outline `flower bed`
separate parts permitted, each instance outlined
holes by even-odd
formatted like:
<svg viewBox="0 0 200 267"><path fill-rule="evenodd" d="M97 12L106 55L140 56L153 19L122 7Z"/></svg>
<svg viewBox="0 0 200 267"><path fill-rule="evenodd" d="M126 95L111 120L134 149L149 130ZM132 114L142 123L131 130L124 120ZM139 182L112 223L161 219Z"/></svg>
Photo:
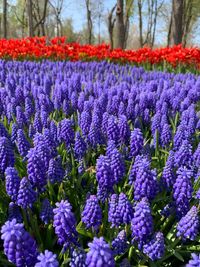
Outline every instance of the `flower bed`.
<svg viewBox="0 0 200 267"><path fill-rule="evenodd" d="M186 72L189 70L195 71L199 70L200 64L200 49L195 47L191 48L184 48L179 45L179 46L159 48L153 50L147 47L136 50L124 50L118 49L110 50L110 46L105 44L99 45L81 45L77 43L67 43L65 37L55 38L50 40L45 37L33 37L35 38L15 39L6 40L1 38L0 42L0 58L6 59L31 60L51 59L54 60L89 61L93 60L100 61L105 60L120 63L128 63L143 66L148 69L157 68L170 70L175 69Z"/></svg>
<svg viewBox="0 0 200 267"><path fill-rule="evenodd" d="M158 72L145 72L143 68L138 68L128 65L122 66L104 62L32 62L0 61L0 181L0 215L1 237L0 266L9 266L8 260L18 266L60 266L146 266L180 266L192 257L194 263L199 264L200 239L199 232L199 201L200 197L199 180L200 149L199 140L200 118L199 120L200 77L190 74L174 74Z"/></svg>

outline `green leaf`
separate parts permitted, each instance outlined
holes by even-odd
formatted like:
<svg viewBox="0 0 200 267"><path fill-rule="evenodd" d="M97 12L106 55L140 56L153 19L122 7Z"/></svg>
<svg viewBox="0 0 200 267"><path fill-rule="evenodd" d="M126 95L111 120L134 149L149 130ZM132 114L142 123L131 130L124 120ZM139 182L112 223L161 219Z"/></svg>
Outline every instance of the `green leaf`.
<svg viewBox="0 0 200 267"><path fill-rule="evenodd" d="M180 261L184 262L184 260L180 253L179 254L176 250L174 253L174 256L180 260Z"/></svg>
<svg viewBox="0 0 200 267"><path fill-rule="evenodd" d="M93 236L92 232L86 229L85 228L82 222L83 221L80 221L76 228L76 231L80 234L87 237L93 238Z"/></svg>

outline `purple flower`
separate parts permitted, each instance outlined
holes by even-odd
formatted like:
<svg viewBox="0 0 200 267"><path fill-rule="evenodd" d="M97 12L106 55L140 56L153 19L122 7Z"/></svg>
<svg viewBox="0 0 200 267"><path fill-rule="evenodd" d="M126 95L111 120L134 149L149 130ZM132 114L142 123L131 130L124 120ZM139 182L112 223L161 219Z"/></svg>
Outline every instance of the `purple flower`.
<svg viewBox="0 0 200 267"><path fill-rule="evenodd" d="M1 121L0 123L0 137L4 137L2 136L9 138L9 135L3 123Z"/></svg>
<svg viewBox="0 0 200 267"><path fill-rule="evenodd" d="M40 190L46 185L47 181L46 172L46 168L44 164L44 158L39 156L38 150L36 147L31 149L30 148L28 155L27 154L28 161L27 168L28 178L32 185Z"/></svg>
<svg viewBox="0 0 200 267"><path fill-rule="evenodd" d="M13 221L8 221L2 226L1 233L1 238L3 241L4 248L4 252L7 257L9 261L16 265L17 267L26 266L32 266L36 263L37 259L38 252L37 247L35 240L31 237L29 233L25 231L23 224L19 223L17 223L16 219L11 220Z"/></svg>
<svg viewBox="0 0 200 267"><path fill-rule="evenodd" d="M111 115L108 120L107 129L107 137L108 141L113 140L116 144L119 143L119 130L117 121L115 116Z"/></svg>
<svg viewBox="0 0 200 267"><path fill-rule="evenodd" d="M53 209L48 199L46 198L45 198L42 203L42 205L40 213L40 219L45 223L43 224L48 224L50 220L51 221L53 218Z"/></svg>
<svg viewBox="0 0 200 267"><path fill-rule="evenodd" d="M129 142L131 133L129 125L128 126L128 121L125 115L121 115L119 118L118 126L119 130L119 135L120 143L122 144L126 144L126 146Z"/></svg>
<svg viewBox="0 0 200 267"><path fill-rule="evenodd" d="M113 141L109 141L108 147L107 148L107 152L105 153L109 154L108 156L110 160L111 171L112 171L114 179L116 184L121 181L125 173L125 165L124 160L121 153L115 148L114 149L114 145Z"/></svg>
<svg viewBox="0 0 200 267"><path fill-rule="evenodd" d="M0 177L3 178L4 173L7 167L13 167L15 162L14 154L10 140L5 137L0 137Z"/></svg>
<svg viewBox="0 0 200 267"><path fill-rule="evenodd" d="M175 153L174 157L175 161L175 165L178 167L182 166L186 166L191 167L193 162L192 161L192 147L190 143L186 140L185 139L182 143L182 144L178 150Z"/></svg>
<svg viewBox="0 0 200 267"><path fill-rule="evenodd" d="M17 106L16 109L16 119L18 125L20 125L18 126L22 128L24 125L25 123L26 125L26 118L24 113L21 107L22 106Z"/></svg>
<svg viewBox="0 0 200 267"><path fill-rule="evenodd" d="M30 148L30 144L26 138L26 137L23 130L21 129L20 128L17 132L17 136L16 141L18 150L21 156L24 158L26 157Z"/></svg>
<svg viewBox="0 0 200 267"><path fill-rule="evenodd" d="M160 259L163 257L165 250L164 238L163 233L159 232L158 232L156 233L155 233L152 239L148 242L144 244L143 249L143 253L145 254L153 261Z"/></svg>
<svg viewBox="0 0 200 267"><path fill-rule="evenodd" d="M196 167L198 167L200 164L200 144L199 144L195 151L193 155L193 159Z"/></svg>
<svg viewBox="0 0 200 267"><path fill-rule="evenodd" d="M176 177L174 171L174 152L172 151L170 151L170 153L166 162L166 164L163 169L162 178L161 177L163 185L169 189L172 187L175 182Z"/></svg>
<svg viewBox="0 0 200 267"><path fill-rule="evenodd" d="M130 156L133 157L137 156L140 152L143 146L143 136L141 130L139 128L135 128L131 133L130 142Z"/></svg>
<svg viewBox="0 0 200 267"><path fill-rule="evenodd" d="M21 223L23 220L21 212L20 207L13 202L11 202L9 203L8 212L8 220L11 221L14 219L17 219L15 220L19 223Z"/></svg>
<svg viewBox="0 0 200 267"><path fill-rule="evenodd" d="M157 185L156 175L155 171L150 169L150 163L146 158L142 159L141 163L138 162L136 177L134 184L134 198L135 200L139 200L144 197L146 197L150 200L154 198L157 193L158 189L158 183Z"/></svg>
<svg viewBox="0 0 200 267"><path fill-rule="evenodd" d="M114 256L112 251L107 243L105 242L103 237L97 238L98 237L94 237L93 241L90 243L88 245L90 249L86 257L86 266L88 267L92 267L96 266L101 267L107 266L108 267L114 267L115 265Z"/></svg>
<svg viewBox="0 0 200 267"><path fill-rule="evenodd" d="M72 248L71 257L71 259L69 265L71 267L86 267L85 261L86 259L86 254L84 250L79 248Z"/></svg>
<svg viewBox="0 0 200 267"><path fill-rule="evenodd" d="M17 137L18 125L15 123L12 124L11 137L11 142L14 143L15 142Z"/></svg>
<svg viewBox="0 0 200 267"><path fill-rule="evenodd" d="M182 217L177 226L177 236L182 238L184 240L188 239L194 241L196 238L199 232L200 220L199 222L198 210L196 206L192 206L192 208L188 211L186 215Z"/></svg>
<svg viewBox="0 0 200 267"><path fill-rule="evenodd" d="M37 258L38 262L35 265L35 267L59 267L59 263L56 258L57 256L57 255L52 253L51 251L45 250L44 253L40 253Z"/></svg>
<svg viewBox="0 0 200 267"><path fill-rule="evenodd" d="M100 205L99 205L97 197L94 195L89 195L91 196L87 199L86 204L83 211L81 215L82 221L86 226L88 228L94 227L95 230L98 230L102 222L102 213Z"/></svg>
<svg viewBox="0 0 200 267"><path fill-rule="evenodd" d="M111 227L117 227L122 224L129 224L133 216L133 210L132 206L127 197L124 193L120 193L119 195L115 194L112 195L109 201L109 202L108 221L111 223Z"/></svg>
<svg viewBox="0 0 200 267"><path fill-rule="evenodd" d="M17 204L23 208L25 209L29 207L31 208L33 204L36 200L36 193L33 189L30 183L26 177L25 177L21 179L20 184L20 185L17 198Z"/></svg>
<svg viewBox="0 0 200 267"><path fill-rule="evenodd" d="M86 152L87 146L86 148L86 144L84 140L80 134L79 132L76 132L75 142L74 147L74 152L76 159L82 159L84 156Z"/></svg>
<svg viewBox="0 0 200 267"><path fill-rule="evenodd" d="M40 116L40 114L41 113L37 112L35 114L34 123L33 121L33 126L36 132L41 133L42 131L42 124Z"/></svg>
<svg viewBox="0 0 200 267"><path fill-rule="evenodd" d="M112 248L115 255L117 255L124 254L128 247L127 240L127 238L125 230L121 230L123 231L120 231L116 238L112 241Z"/></svg>
<svg viewBox="0 0 200 267"><path fill-rule="evenodd" d="M47 173L47 180L48 178L50 182L54 184L54 183L58 182L58 183L62 182L63 178L64 178L64 174L65 172L62 166L62 160L60 156L58 156L58 157L54 159L50 159L49 164L48 170Z"/></svg>
<svg viewBox="0 0 200 267"><path fill-rule="evenodd" d="M189 260L188 265L187 263L185 267L199 267L200 265L200 254L197 254L193 253L191 254L192 258L193 259Z"/></svg>
<svg viewBox="0 0 200 267"><path fill-rule="evenodd" d="M19 178L17 170L13 167L7 167L5 171L6 188L6 189L7 194L10 196L11 200L16 201L17 199L17 195L19 190L20 182L20 178Z"/></svg>
<svg viewBox="0 0 200 267"><path fill-rule="evenodd" d="M58 238L58 243L65 246L66 247L70 246L70 244L77 243L76 221L75 217L72 211L72 208L70 204L67 200L61 200L61 202L57 202L56 204L56 208L53 209L54 216L53 221L53 225L55 229L55 232Z"/></svg>
<svg viewBox="0 0 200 267"><path fill-rule="evenodd" d="M165 123L161 131L161 134L160 139L162 147L165 147L169 145L172 139L172 135L170 127L168 123Z"/></svg>
<svg viewBox="0 0 200 267"><path fill-rule="evenodd" d="M101 155L97 160L96 167L96 179L98 183L98 198L102 199L103 200L108 197L108 193L112 192L114 183L114 178L112 175L110 163L110 161L107 156L105 156Z"/></svg>
<svg viewBox="0 0 200 267"><path fill-rule="evenodd" d="M87 136L89 132L92 118L91 119L91 114L87 111L83 111L80 116L80 120L79 125L81 129L82 133L84 137L88 137Z"/></svg>
<svg viewBox="0 0 200 267"><path fill-rule="evenodd" d="M73 144L74 140L74 131L72 123L73 122L69 119L63 119L63 120L59 122L58 127L58 138L60 142L64 142L65 143L67 148L72 144Z"/></svg>
<svg viewBox="0 0 200 267"><path fill-rule="evenodd" d="M193 190L192 185L191 178L193 174L193 172L185 167L180 167L177 171L177 177L174 185L173 186L173 197L175 201L177 213L177 216L180 217L184 216L189 210L189 204L191 197L192 199L192 194Z"/></svg>
<svg viewBox="0 0 200 267"><path fill-rule="evenodd" d="M131 226L133 241L135 240L136 241L140 243L147 241L152 234L153 232L153 218L152 218L150 206L148 200L145 198L144 198L141 200L136 204L134 213L133 218L131 222Z"/></svg>

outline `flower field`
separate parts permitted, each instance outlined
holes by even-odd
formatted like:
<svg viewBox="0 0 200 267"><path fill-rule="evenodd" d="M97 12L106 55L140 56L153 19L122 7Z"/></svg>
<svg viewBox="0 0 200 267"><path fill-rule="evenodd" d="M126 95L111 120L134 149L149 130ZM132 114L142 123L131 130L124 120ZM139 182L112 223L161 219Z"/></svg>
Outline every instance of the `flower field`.
<svg viewBox="0 0 200 267"><path fill-rule="evenodd" d="M118 49L110 50L110 46L105 44L97 45L81 45L78 43L68 43L66 37L58 37L53 39L49 39L45 37L33 37L35 38L13 39L6 40L1 38L0 42L0 58L4 59L31 60L36 60L49 59L54 60L89 61L93 60L100 61L105 60L111 62L121 63L122 64L127 63L145 67L147 70L152 69L169 70L167 71L175 70L183 72L193 71L199 73L200 65L200 49L195 47L185 48L179 45L178 46L153 49L146 47L136 50L124 50Z"/></svg>
<svg viewBox="0 0 200 267"><path fill-rule="evenodd" d="M1 230L0 253L0 266L34 267L47 266L95 267L132 266L178 266L200 266L200 222L199 218L200 184L200 146L199 142L200 128L200 76L191 73L179 74L156 71L146 71L141 67L135 67L130 64L121 65L105 61L96 61L82 62L75 57L80 51L71 55L75 62L42 60L38 62L30 61L0 60L0 67L0 226ZM30 59L36 51L18 46L15 51L11 49L8 56L8 41L0 41L0 49L2 58ZM105 45L94 57L107 58L101 51L108 50ZM62 58L62 52L55 55L56 59L67 59ZM57 51L61 49L62 45L53 44ZM35 46L41 45L43 38ZM130 52L118 51L125 54ZM52 56L51 51L47 58Z"/></svg>

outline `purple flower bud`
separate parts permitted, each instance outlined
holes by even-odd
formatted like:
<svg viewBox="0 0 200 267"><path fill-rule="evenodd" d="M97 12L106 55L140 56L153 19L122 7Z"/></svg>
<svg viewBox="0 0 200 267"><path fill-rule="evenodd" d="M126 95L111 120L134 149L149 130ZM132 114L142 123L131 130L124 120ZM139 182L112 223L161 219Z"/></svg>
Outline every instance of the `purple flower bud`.
<svg viewBox="0 0 200 267"><path fill-rule="evenodd" d="M38 262L35 265L35 267L59 267L59 263L56 258L57 256L57 255L52 253L51 251L45 250L44 253L40 253L38 257L37 258Z"/></svg>
<svg viewBox="0 0 200 267"><path fill-rule="evenodd" d="M148 242L144 244L143 249L143 253L145 254L153 261L160 259L163 257L165 250L164 238L163 233L159 232L158 232L156 233L155 233L152 239Z"/></svg>
<svg viewBox="0 0 200 267"><path fill-rule="evenodd" d="M141 162L140 164L139 162L137 167L136 165L137 170L136 177L134 184L134 198L135 200L139 200L144 197L146 197L150 200L154 198L157 193L158 189L158 184L156 179L156 175L155 171L150 169L150 162L146 159L144 158Z"/></svg>
<svg viewBox="0 0 200 267"><path fill-rule="evenodd" d="M18 175L18 173L14 167L7 167L5 171L6 188L7 195L8 194L10 196L11 200L15 201L17 200L17 196L20 184L20 179Z"/></svg>
<svg viewBox="0 0 200 267"><path fill-rule="evenodd" d="M67 200L61 200L61 202L57 202L56 204L56 208L53 209L54 217L53 221L53 225L55 229L55 232L58 238L58 243L65 246L66 247L70 246L70 244L77 243L76 221L75 217L72 211L72 208L70 204Z"/></svg>
<svg viewBox="0 0 200 267"><path fill-rule="evenodd" d="M26 138L26 137L23 130L21 129L20 128L17 132L17 137L16 141L18 150L20 154L23 158L27 158L26 157L30 148L30 144Z"/></svg>
<svg viewBox="0 0 200 267"><path fill-rule="evenodd" d="M177 226L177 236L182 238L184 240L188 239L194 241L196 238L199 232L200 220L199 222L198 210L196 206L192 206L192 208L188 211L186 215L182 217Z"/></svg>
<svg viewBox="0 0 200 267"><path fill-rule="evenodd" d="M193 191L191 177L192 179L193 172L185 167L180 167L177 171L177 177L174 185L173 186L173 197L175 201L176 204L177 216L180 217L184 216L189 210L189 204L190 200L192 197L192 193Z"/></svg>
<svg viewBox="0 0 200 267"><path fill-rule="evenodd" d="M74 147L74 152L76 159L82 159L84 156L86 152L87 146L86 148L86 144L84 140L81 136L79 132L76 132L76 135Z"/></svg>
<svg viewBox="0 0 200 267"><path fill-rule="evenodd" d="M7 167L13 167L15 162L14 154L12 146L10 140L5 137L0 137L0 177L3 178L4 173Z"/></svg>
<svg viewBox="0 0 200 267"><path fill-rule="evenodd" d="M35 240L31 237L29 233L25 231L23 224L19 223L17 223L16 219L11 220L13 221L8 221L2 226L1 233L2 233L1 237L4 243L4 252L7 257L9 261L16 265L17 267L26 266L34 266L37 260L38 251L37 248Z"/></svg>
<svg viewBox="0 0 200 267"><path fill-rule="evenodd" d="M109 203L108 221L111 223L111 227L117 227L122 224L129 224L133 216L133 210L132 206L127 197L124 193L120 193L119 195L115 194L112 195L110 200Z"/></svg>
<svg viewBox="0 0 200 267"><path fill-rule="evenodd" d="M112 248L115 256L116 255L124 254L128 247L127 240L127 238L125 230L121 230L123 231L120 231L116 238L112 241Z"/></svg>
<svg viewBox="0 0 200 267"><path fill-rule="evenodd" d="M119 141L119 131L118 124L116 120L116 117L112 115L111 115L108 120L107 131L107 137L108 141L112 140L117 144Z"/></svg>
<svg viewBox="0 0 200 267"><path fill-rule="evenodd" d="M152 218L150 206L148 200L145 198L144 198L136 204L134 213L133 218L131 222L132 235L133 239L140 243L143 242L147 241L150 236L152 235L153 231L153 218Z"/></svg>
<svg viewBox="0 0 200 267"><path fill-rule="evenodd" d="M79 248L73 248L71 254L71 259L69 265L71 267L86 267L85 261L86 259L86 254L84 250Z"/></svg>
<svg viewBox="0 0 200 267"><path fill-rule="evenodd" d="M18 223L22 223L23 219L21 214L20 207L13 202L11 202L9 203L8 212L8 220L11 221L15 218Z"/></svg>
<svg viewBox="0 0 200 267"><path fill-rule="evenodd" d="M20 184L20 185L17 198L17 204L23 208L25 209L29 207L31 208L34 203L36 200L36 193L33 189L31 185L26 177L25 177L21 179Z"/></svg>
<svg viewBox="0 0 200 267"><path fill-rule="evenodd" d="M52 208L50 203L48 199L46 198L45 198L42 203L42 205L40 213L40 216L41 220L45 223L43 224L48 224L50 220L51 221L53 218L53 208Z"/></svg>
<svg viewBox="0 0 200 267"><path fill-rule="evenodd" d="M81 215L82 221L86 226L88 228L95 227L93 228L97 231L99 228L102 222L102 213L100 205L99 205L97 197L94 195L92 195L87 199L86 204L83 211Z"/></svg>
<svg viewBox="0 0 200 267"><path fill-rule="evenodd" d="M107 266L108 267L114 267L115 265L114 256L112 251L107 243L105 242L103 237L97 238L98 237L94 237L93 241L90 243L88 245L90 249L86 257L86 266L88 267L92 267L96 266L101 267Z"/></svg>
<svg viewBox="0 0 200 267"><path fill-rule="evenodd" d="M108 195L108 193L112 192L114 183L114 178L112 175L110 164L110 161L107 156L105 156L101 155L97 160L96 167L96 177L98 184L98 198L102 199L103 201Z"/></svg>
<svg viewBox="0 0 200 267"><path fill-rule="evenodd" d="M185 267L199 267L200 265L200 254L197 254L193 253L191 254L192 258L193 259L189 260L188 265L187 263Z"/></svg>
<svg viewBox="0 0 200 267"><path fill-rule="evenodd" d="M179 151L176 151L174 156L175 162L175 164L177 167L182 166L186 166L191 167L192 165L192 145L186 140L185 139L182 143L182 144L178 150Z"/></svg>
<svg viewBox="0 0 200 267"><path fill-rule="evenodd" d="M65 143L67 148L72 144L73 144L74 140L74 131L72 123L73 122L69 119L63 119L63 120L59 122L58 127L58 138L60 142L64 142Z"/></svg>
<svg viewBox="0 0 200 267"><path fill-rule="evenodd" d="M119 135L121 145L122 144L126 144L126 146L129 142L131 133L130 128L128 124L128 123L127 119L125 115L121 115L119 118L118 126L119 130Z"/></svg>
<svg viewBox="0 0 200 267"><path fill-rule="evenodd" d="M136 128L131 132L130 145L130 156L133 157L137 156L140 152L143 146L143 136L141 130L137 128Z"/></svg>

